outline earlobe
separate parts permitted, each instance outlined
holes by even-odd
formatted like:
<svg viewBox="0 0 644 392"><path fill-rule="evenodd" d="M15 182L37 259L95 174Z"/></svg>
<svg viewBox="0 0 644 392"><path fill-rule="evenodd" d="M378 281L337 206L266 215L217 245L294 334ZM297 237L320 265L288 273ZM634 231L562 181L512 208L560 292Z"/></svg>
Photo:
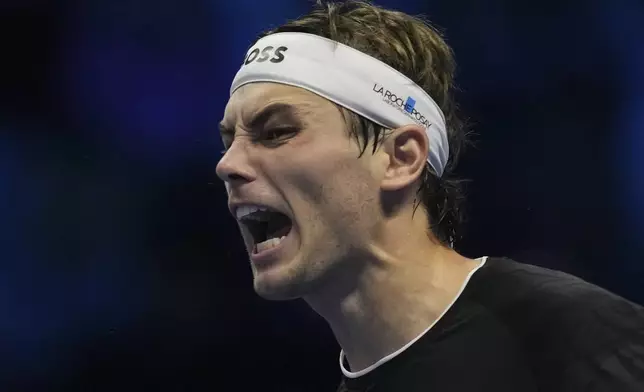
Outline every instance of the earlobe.
<svg viewBox="0 0 644 392"><path fill-rule="evenodd" d="M420 176L425 165L429 148L427 136L423 127L416 125L409 125L395 129L387 137L383 144L383 148L389 159L385 174L382 180L382 190L395 191L412 185Z"/></svg>

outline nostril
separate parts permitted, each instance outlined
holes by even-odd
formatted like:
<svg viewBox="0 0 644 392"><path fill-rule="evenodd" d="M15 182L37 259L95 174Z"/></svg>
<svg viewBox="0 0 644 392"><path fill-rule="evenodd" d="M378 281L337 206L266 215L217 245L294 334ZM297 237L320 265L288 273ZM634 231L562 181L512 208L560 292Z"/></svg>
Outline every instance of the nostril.
<svg viewBox="0 0 644 392"><path fill-rule="evenodd" d="M219 178L223 181L228 183L231 182L245 182L249 181L249 176L243 171L237 168L233 168L228 166L224 166L220 164L217 168L217 174Z"/></svg>
<svg viewBox="0 0 644 392"><path fill-rule="evenodd" d="M235 159L231 159L232 156L229 155L221 160L216 167L216 173L221 180L230 183L244 183L254 181L254 171L246 161L242 160L242 155L238 154Z"/></svg>

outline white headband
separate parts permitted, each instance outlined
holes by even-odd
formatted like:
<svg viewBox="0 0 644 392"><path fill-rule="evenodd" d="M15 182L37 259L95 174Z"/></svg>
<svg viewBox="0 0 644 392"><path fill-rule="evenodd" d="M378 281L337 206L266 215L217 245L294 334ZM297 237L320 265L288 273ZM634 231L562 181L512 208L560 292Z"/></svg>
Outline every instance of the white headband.
<svg viewBox="0 0 644 392"><path fill-rule="evenodd" d="M381 61L343 44L313 34L284 32L269 35L257 41L249 51L231 86L230 94L243 85L254 82L274 82L303 88L332 101L386 128L394 129L414 122L425 127L429 142L429 151L427 160L438 176L442 175L449 156L449 150L444 115L432 98L422 89L407 77Z"/></svg>

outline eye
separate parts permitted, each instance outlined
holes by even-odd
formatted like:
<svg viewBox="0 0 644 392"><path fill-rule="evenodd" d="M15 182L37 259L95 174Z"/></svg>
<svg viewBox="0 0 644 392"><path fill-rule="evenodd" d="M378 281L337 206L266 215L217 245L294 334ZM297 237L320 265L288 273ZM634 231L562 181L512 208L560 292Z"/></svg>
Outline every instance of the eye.
<svg viewBox="0 0 644 392"><path fill-rule="evenodd" d="M264 130L261 134L260 138L266 141L272 142L279 141L283 140L290 136L293 136L298 130L294 127L278 127L276 128L271 128Z"/></svg>
<svg viewBox="0 0 644 392"><path fill-rule="evenodd" d="M227 152L231 145L233 141L233 137L227 136L229 135L225 135L221 137L221 142L220 146L224 148L220 150L220 152L222 156Z"/></svg>
<svg viewBox="0 0 644 392"><path fill-rule="evenodd" d="M226 153L229 149L231 145L230 141L224 140L222 142L222 147L223 147L220 151L220 153L222 156L226 154Z"/></svg>

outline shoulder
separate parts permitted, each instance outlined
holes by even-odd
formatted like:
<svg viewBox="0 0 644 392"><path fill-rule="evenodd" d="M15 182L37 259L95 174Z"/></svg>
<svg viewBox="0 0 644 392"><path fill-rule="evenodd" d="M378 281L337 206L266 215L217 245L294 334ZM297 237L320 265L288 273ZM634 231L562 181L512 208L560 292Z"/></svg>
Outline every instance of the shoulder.
<svg viewBox="0 0 644 392"><path fill-rule="evenodd" d="M517 262L506 258L490 258L477 274L472 286L471 297L508 323L534 327L556 327L558 332L564 333L568 331L579 337L576 328L596 326L596 332L607 333L611 331L617 331L621 334L627 330L644 328L644 308L602 288L567 273Z"/></svg>
<svg viewBox="0 0 644 392"><path fill-rule="evenodd" d="M627 382L625 378L640 378L640 383L644 383L644 343L644 308L597 286L569 274L501 258L490 258L473 283L469 298L485 307L520 340L537 378L576 388L589 388L600 381L610 385ZM615 387L615 391L629 390Z"/></svg>
<svg viewBox="0 0 644 392"><path fill-rule="evenodd" d="M489 258L484 266L475 276L473 287L474 294L477 299L495 308L530 307L532 312L561 313L562 317L567 318L608 312L615 316L633 316L640 322L644 322L644 308L638 305L587 281L567 273L537 266L518 262L507 258Z"/></svg>

